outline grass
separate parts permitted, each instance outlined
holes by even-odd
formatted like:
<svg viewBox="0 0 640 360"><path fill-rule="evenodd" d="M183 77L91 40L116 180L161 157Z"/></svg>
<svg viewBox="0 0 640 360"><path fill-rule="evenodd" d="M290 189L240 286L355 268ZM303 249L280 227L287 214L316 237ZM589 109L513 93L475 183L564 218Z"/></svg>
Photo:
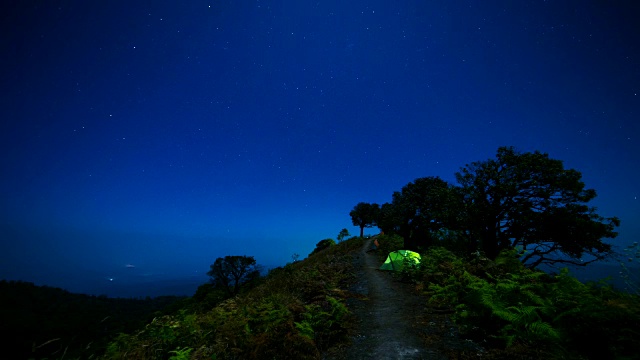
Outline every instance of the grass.
<svg viewBox="0 0 640 360"><path fill-rule="evenodd" d="M351 295L345 290L354 277L351 254L363 246L365 239L352 238L311 255L305 260L274 269L254 287L205 311L191 311L185 308L175 314L157 318L138 332L131 334L121 334L111 342L103 359L304 359L319 359L321 353L347 342L353 318L344 301Z"/></svg>

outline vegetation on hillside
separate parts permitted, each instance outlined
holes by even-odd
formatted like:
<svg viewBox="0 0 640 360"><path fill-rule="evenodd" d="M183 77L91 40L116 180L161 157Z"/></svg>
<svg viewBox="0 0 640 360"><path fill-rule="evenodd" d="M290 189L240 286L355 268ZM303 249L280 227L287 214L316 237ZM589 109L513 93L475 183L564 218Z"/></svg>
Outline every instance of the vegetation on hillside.
<svg viewBox="0 0 640 360"><path fill-rule="evenodd" d="M407 261L399 277L414 284L417 291L425 296L425 305L427 312L451 314L460 334L482 346L486 352L482 358L609 359L640 359L640 294L616 291L604 281L584 284L571 275L566 267L554 275L525 267L519 259L516 250L503 250L496 259L492 260L476 252L465 259L442 247L432 247L421 253L422 258L419 264ZM403 239L396 235L383 235L378 237L381 260L390 252L404 248ZM454 358L477 358L476 354L457 353L457 349L445 349ZM439 338L431 337L428 344L437 348L443 345Z"/></svg>
<svg viewBox="0 0 640 360"><path fill-rule="evenodd" d="M292 256L294 262L274 269L262 278L253 256L228 256L216 259L209 273L213 281L199 287L193 297L181 300L161 312L152 306L161 302L132 303L118 311L123 302L97 297L86 297L84 302L59 289L35 290L32 284L2 282L3 292L12 296L0 298L5 333L11 334L5 347L34 358L65 359L317 359L346 345L355 320L345 300L358 296L346 290L355 280L352 255L364 245L363 228L377 226L385 232L376 237L381 261L391 251L408 248L421 252L421 264L406 263L399 277L414 284L416 292L424 296L425 311L449 315L457 327L456 332L482 347L482 358L639 359L640 347L640 300L637 287L629 286L629 292L618 292L605 283L582 284L565 269L551 274L535 270L539 264L586 264L612 255L611 245L603 240L615 238L619 219L602 217L586 204L595 197L595 190L586 189L578 171L564 169L561 162L538 152L519 154L512 148L499 148L497 158L465 166L457 175L459 186L435 177L419 178L392 195L392 202L383 205L360 203L349 213L361 236L342 241L349 234L345 228L338 234L338 244L332 239L321 240L307 259L299 262L297 253ZM637 242L625 250L626 263L640 258ZM451 358L477 358L479 354L448 348ZM432 336L426 340L436 348L445 343ZM622 262L623 271L632 286L633 275ZM136 315L133 309L142 304L148 308Z"/></svg>
<svg viewBox="0 0 640 360"><path fill-rule="evenodd" d="M443 248L431 248L426 253L421 266L408 270L407 274L428 297L429 306L452 309L454 319L464 335L484 345L489 349L507 349L516 353L536 353L541 358L559 358L626 359L637 358L640 353L640 300L637 295L621 293L602 283L583 284L570 275L566 268L552 275L526 268L518 261L514 251L505 250L493 261L480 255L465 261Z"/></svg>
<svg viewBox="0 0 640 360"><path fill-rule="evenodd" d="M253 256L226 256L223 258L217 258L214 263L210 267L210 271L206 274L210 276L212 286L225 290L230 297L238 294L241 288L250 282L255 281L260 277L260 268Z"/></svg>
<svg viewBox="0 0 640 360"><path fill-rule="evenodd" d="M364 239L352 237L338 245L333 244L316 251L303 261L297 261L272 270L264 277L255 276L256 267L252 257L243 256L219 258L212 266L212 282L201 285L192 298L164 297L144 300L108 298L73 294L61 289L42 287L20 282L0 282L4 355L14 359L210 359L318 359L320 354L346 342L354 319L345 305L345 299L352 295L345 290L353 279L352 252L362 247ZM236 265L247 271L236 272Z"/></svg>
<svg viewBox="0 0 640 360"><path fill-rule="evenodd" d="M308 258L273 270L266 276L242 285L238 295L231 297L223 285L204 284L192 298L175 303L173 308L155 314L142 323L139 315L136 327L120 327L117 333L80 332L80 327L59 316L53 316L50 322L60 330L67 324L84 337L57 341L63 333L45 335L52 342L25 356L11 356L15 358L82 359L86 358L125 359L319 359L322 353L338 351L348 343L348 336L355 321L344 301L353 295L346 290L354 280L351 255L363 246L365 239L353 238L319 251ZM513 251L505 250L493 261L477 253L465 259L442 247L432 247L423 252L420 266L407 265L399 276L414 283L417 291L425 296L425 310L450 313L461 334L484 348L483 358L554 358L577 359L602 358L636 358L640 351L636 340L640 331L640 300L637 295L617 292L604 284L582 284L565 271L550 275L524 267ZM405 246L400 235L380 235L378 253L381 257ZM94 318L92 309L69 302L68 306L77 318ZM454 358L475 358L454 348L443 348ZM2 308L14 310L16 319L24 321L25 317L17 311L20 307L15 302ZM4 333L19 335L19 321L14 321ZM431 336L429 346L442 346L437 337ZM45 305L22 302L26 308L36 309ZM87 297L96 300L119 302L114 299ZM116 317L116 324L124 325L126 320ZM17 349L17 343L6 345L8 349ZM30 332L38 328L38 324L30 324ZM106 306L112 314L115 306Z"/></svg>
<svg viewBox="0 0 640 360"><path fill-rule="evenodd" d="M184 298L171 296L142 299L116 299L103 296L94 296L74 294L60 288L37 286L32 283L2 280L0 284L0 330L3 335L0 339L4 358L11 359L61 359L87 358L89 355L104 352L110 338L121 332L132 332L142 327L154 317L184 306Z"/></svg>
<svg viewBox="0 0 640 360"><path fill-rule="evenodd" d="M328 248L337 244L336 243L333 239L328 238L320 241L316 244L316 246L313 251L309 254L310 256Z"/></svg>
<svg viewBox="0 0 640 360"><path fill-rule="evenodd" d="M203 285L190 304L174 314L157 317L138 332L120 335L111 342L102 359L319 359L322 352L326 352L347 341L353 319L344 302L351 295L345 290L353 279L352 253L363 246L363 238L352 238L337 245L330 245L314 252L306 259L270 271L268 275L241 288L237 296L224 298L225 291L218 291L214 285ZM204 308L199 300L204 300L208 305Z"/></svg>
<svg viewBox="0 0 640 360"><path fill-rule="evenodd" d="M417 266L406 265L401 276L416 283L416 288L428 298L427 306L451 313L462 333L500 356L521 356L552 358L638 358L640 333L640 302L634 277L622 261L622 272L628 283L627 292L620 292L605 284L583 284L570 275L566 268L553 275L534 270L540 264L555 265L569 264L583 266L614 255L611 245L604 240L616 237L615 227L620 225L616 217L606 218L597 214L596 209L586 204L597 196L595 190L586 188L578 171L564 168L562 162L540 152L518 153L511 147L498 148L496 158L465 165L456 175L458 185L451 184L437 177L420 178L404 186L401 191L393 193L392 202L379 206L380 212L370 222L381 228L385 235L379 236L379 254L383 259L391 250L412 249L421 252L422 262ZM626 261L635 262L639 257L636 243L625 250ZM379 208L374 204L368 204L368 208ZM351 213L359 211L360 203Z"/></svg>

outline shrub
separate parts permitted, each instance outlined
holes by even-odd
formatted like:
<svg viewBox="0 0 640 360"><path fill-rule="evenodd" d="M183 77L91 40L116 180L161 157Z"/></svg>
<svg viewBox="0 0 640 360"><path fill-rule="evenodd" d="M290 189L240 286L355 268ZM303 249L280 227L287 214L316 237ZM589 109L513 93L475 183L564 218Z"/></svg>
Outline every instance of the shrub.
<svg viewBox="0 0 640 360"><path fill-rule="evenodd" d="M422 282L431 305L450 308L454 313L453 319L466 336L498 346L510 347L516 345L553 353L555 357L580 356L598 358L632 358L640 352L640 346L636 340L640 332L640 307L637 295L615 292L610 286L593 284L585 285L570 275L566 268L555 276L525 268L518 259L516 251L505 251L493 262L476 253L467 263L443 248L432 248L425 253L418 270L410 274L415 282Z"/></svg>
<svg viewBox="0 0 640 360"><path fill-rule="evenodd" d="M321 240L321 241L316 244L316 248L311 252L309 256L310 256L328 248L337 244L336 243L333 239L328 238L328 239Z"/></svg>
<svg viewBox="0 0 640 360"><path fill-rule="evenodd" d="M318 348L323 349L327 348L331 344L339 340L347 334L347 328L344 320L349 313L349 311L341 301L333 297L327 296L325 305L313 304L305 306L305 311L302 315L302 321L295 323L296 328L299 330L300 334L312 340L316 341Z"/></svg>
<svg viewBox="0 0 640 360"><path fill-rule="evenodd" d="M378 253L378 256L385 260L389 253L395 251L400 250L404 248L404 239L400 236L395 234L393 235L379 235L377 238L379 244Z"/></svg>
<svg viewBox="0 0 640 360"><path fill-rule="evenodd" d="M563 269L556 277L556 282L552 284L550 292L556 314L553 322L560 328L564 330L564 340L567 345L583 355L598 358L631 358L640 354L640 344L636 341L640 333L640 303L637 295L622 293L615 291L609 286L601 284L584 284L572 277L567 269Z"/></svg>

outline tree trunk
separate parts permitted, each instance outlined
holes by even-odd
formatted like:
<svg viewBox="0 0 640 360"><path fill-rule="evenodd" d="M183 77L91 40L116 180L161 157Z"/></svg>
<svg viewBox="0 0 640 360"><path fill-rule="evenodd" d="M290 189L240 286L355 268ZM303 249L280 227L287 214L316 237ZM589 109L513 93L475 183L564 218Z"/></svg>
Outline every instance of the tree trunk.
<svg viewBox="0 0 640 360"><path fill-rule="evenodd" d="M484 229L484 232L482 240L482 247L486 257L492 260L495 260L499 252L496 236L496 230L494 226Z"/></svg>
<svg viewBox="0 0 640 360"><path fill-rule="evenodd" d="M361 239L363 236L364 228L365 227L361 225L360 228L360 235Z"/></svg>

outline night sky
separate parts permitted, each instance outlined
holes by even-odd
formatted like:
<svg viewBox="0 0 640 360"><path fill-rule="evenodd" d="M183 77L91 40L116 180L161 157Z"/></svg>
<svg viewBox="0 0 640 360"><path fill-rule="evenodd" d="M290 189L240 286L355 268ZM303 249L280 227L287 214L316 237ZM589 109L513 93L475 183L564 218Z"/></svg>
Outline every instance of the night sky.
<svg viewBox="0 0 640 360"><path fill-rule="evenodd" d="M109 287L117 284L190 277L203 283L210 264L223 255L252 255L265 267L284 265L295 252L306 258L320 239L335 237L343 227L357 234L348 213L359 202L389 203L393 192L419 177L438 176L454 183L454 173L467 163L493 158L499 146L512 145L521 151L540 150L581 172L586 185L599 193L592 203L603 217L618 216L622 222L615 244L623 245L640 239L640 217L640 6L634 1L211 1L51 1L4 1L0 13L0 84L0 278L62 287L75 292L121 294Z"/></svg>

